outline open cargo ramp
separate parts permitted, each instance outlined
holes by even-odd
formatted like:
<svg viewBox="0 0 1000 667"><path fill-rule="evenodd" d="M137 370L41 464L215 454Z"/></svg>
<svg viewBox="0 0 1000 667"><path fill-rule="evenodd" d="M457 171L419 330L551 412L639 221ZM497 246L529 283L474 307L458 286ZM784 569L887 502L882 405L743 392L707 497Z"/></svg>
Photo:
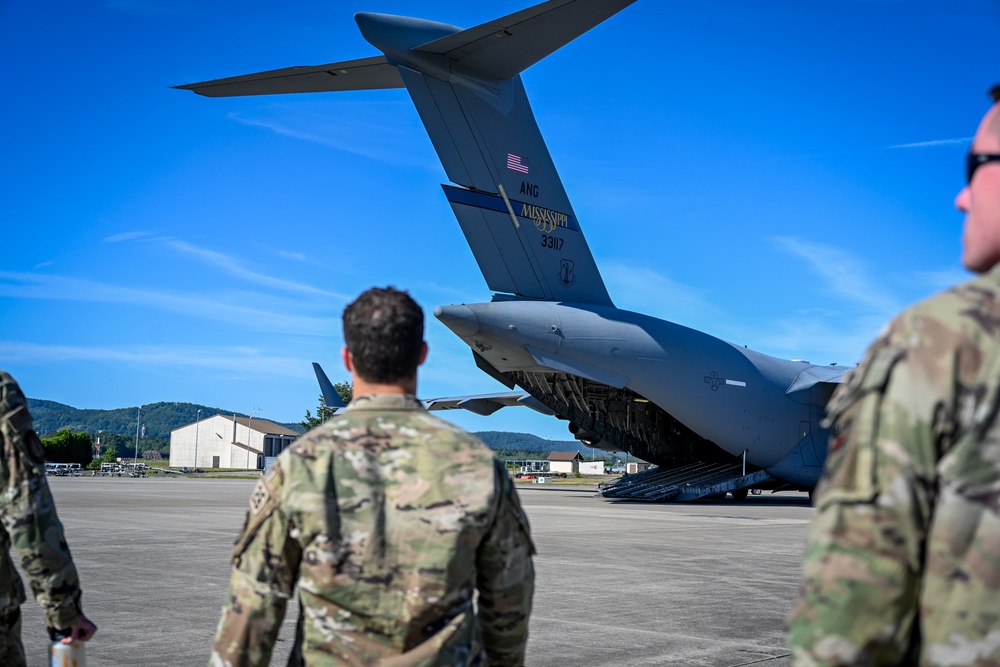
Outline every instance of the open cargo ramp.
<svg viewBox="0 0 1000 667"><path fill-rule="evenodd" d="M627 475L616 482L598 487L598 492L606 498L655 502L686 501L712 497L751 488L775 480L765 471L761 470L745 473L742 463L707 463L700 462L669 469L656 468L639 473Z"/></svg>

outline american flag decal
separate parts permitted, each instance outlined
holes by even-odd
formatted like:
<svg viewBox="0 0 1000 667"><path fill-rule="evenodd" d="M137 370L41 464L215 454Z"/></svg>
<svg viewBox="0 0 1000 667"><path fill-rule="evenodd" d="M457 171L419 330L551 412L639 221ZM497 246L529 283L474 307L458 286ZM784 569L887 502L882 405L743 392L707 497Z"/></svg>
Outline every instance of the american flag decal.
<svg viewBox="0 0 1000 667"><path fill-rule="evenodd" d="M507 153L507 168L510 170L516 171L523 174L529 174L529 169L526 158L520 156L515 154Z"/></svg>

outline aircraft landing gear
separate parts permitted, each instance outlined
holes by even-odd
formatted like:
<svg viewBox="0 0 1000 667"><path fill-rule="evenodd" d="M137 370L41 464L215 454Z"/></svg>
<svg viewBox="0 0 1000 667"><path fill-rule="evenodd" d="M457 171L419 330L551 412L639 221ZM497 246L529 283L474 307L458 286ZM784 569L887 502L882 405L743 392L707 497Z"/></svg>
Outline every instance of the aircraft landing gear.
<svg viewBox="0 0 1000 667"><path fill-rule="evenodd" d="M749 494L749 489L745 488L737 489L730 492L734 501L739 502L745 501Z"/></svg>

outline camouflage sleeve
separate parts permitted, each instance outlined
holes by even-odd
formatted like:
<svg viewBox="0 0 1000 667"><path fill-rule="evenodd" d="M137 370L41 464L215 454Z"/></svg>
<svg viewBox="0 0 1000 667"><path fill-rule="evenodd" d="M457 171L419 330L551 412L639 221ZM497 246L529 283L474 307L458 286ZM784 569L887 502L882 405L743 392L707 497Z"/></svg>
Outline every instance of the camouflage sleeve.
<svg viewBox="0 0 1000 667"><path fill-rule="evenodd" d="M490 667L523 666L534 587L534 572L532 560L535 550L530 535L530 528L509 475L499 462L494 462L498 497L496 517L486 537L477 551L477 585L479 593L478 618Z"/></svg>
<svg viewBox="0 0 1000 667"><path fill-rule="evenodd" d="M284 617L288 600L292 594L302 553L298 544L293 538L291 522L283 511L280 500L284 477L279 461L259 480L252 493L246 521L234 548L232 573L227 598L217 632L213 651L209 665L213 667L231 667L268 665L276 638Z"/></svg>
<svg viewBox="0 0 1000 667"><path fill-rule="evenodd" d="M940 410L941 378L934 382L915 350L904 346L891 332L873 344L865 359L833 396L828 409L834 428L824 473L814 497L817 510L810 532L799 599L788 620L794 664L811 666L909 664L910 651L914 650L922 556L931 509L938 432L934 423Z"/></svg>
<svg viewBox="0 0 1000 667"><path fill-rule="evenodd" d="M35 598L44 611L47 625L51 630L68 628L82 617L80 584L47 481L44 468L44 454L40 440L34 431L26 400L16 382L7 374L0 370L0 410L2 414L3 449L0 464L0 522L9 536L15 552L28 579Z"/></svg>

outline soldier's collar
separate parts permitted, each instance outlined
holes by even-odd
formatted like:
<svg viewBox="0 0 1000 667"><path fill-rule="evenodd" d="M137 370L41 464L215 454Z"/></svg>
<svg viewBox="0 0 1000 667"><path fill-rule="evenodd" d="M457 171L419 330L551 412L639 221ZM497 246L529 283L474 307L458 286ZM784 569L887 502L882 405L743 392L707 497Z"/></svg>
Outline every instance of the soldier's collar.
<svg viewBox="0 0 1000 667"><path fill-rule="evenodd" d="M366 409L422 409L423 405L414 395L408 394L373 394L354 398L345 410Z"/></svg>

